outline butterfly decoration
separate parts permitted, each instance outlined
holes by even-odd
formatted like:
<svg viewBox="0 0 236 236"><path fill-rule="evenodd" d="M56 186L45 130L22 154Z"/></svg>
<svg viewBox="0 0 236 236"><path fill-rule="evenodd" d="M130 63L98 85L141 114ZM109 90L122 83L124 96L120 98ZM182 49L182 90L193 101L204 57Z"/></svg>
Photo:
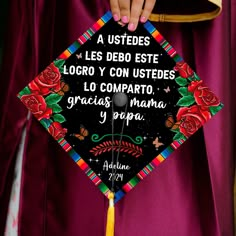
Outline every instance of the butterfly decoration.
<svg viewBox="0 0 236 236"><path fill-rule="evenodd" d="M68 84L66 84L63 80L61 83L61 89L58 91L56 93L61 96L64 96L65 92L68 92L69 90L70 89Z"/></svg>
<svg viewBox="0 0 236 236"><path fill-rule="evenodd" d="M163 143L159 142L159 138L157 136L156 138L153 142L153 146L154 144L157 150L160 146L165 145Z"/></svg>
<svg viewBox="0 0 236 236"><path fill-rule="evenodd" d="M52 92L57 94L61 96L64 96L65 92L68 92L70 89L69 85L62 80L61 79L60 86L60 90L49 89L51 90L49 91L53 91Z"/></svg>
<svg viewBox="0 0 236 236"><path fill-rule="evenodd" d="M165 89L163 90L167 93L170 92L170 87L169 86Z"/></svg>
<svg viewBox="0 0 236 236"><path fill-rule="evenodd" d="M79 134L71 134L71 136L75 137L81 141L83 141L89 134L88 130L82 125L80 126L80 130Z"/></svg>
<svg viewBox="0 0 236 236"><path fill-rule="evenodd" d="M78 54L76 54L77 59L82 59L82 53Z"/></svg>
<svg viewBox="0 0 236 236"><path fill-rule="evenodd" d="M170 129L174 130L178 129L178 128L180 124L180 122L175 122L175 121L172 114L169 114L165 122L165 126Z"/></svg>

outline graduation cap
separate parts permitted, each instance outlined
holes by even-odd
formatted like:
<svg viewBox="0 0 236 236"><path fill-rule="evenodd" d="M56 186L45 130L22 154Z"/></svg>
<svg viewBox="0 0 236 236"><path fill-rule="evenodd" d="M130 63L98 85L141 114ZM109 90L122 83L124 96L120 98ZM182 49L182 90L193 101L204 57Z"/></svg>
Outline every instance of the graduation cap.
<svg viewBox="0 0 236 236"><path fill-rule="evenodd" d="M140 24L135 32L129 32L125 26L114 21L110 10L81 36L18 94L19 98L53 137L109 200L107 235L114 235L114 204L122 198L161 163L223 107L219 99L203 82L184 60L177 53L149 21L144 24Z"/></svg>

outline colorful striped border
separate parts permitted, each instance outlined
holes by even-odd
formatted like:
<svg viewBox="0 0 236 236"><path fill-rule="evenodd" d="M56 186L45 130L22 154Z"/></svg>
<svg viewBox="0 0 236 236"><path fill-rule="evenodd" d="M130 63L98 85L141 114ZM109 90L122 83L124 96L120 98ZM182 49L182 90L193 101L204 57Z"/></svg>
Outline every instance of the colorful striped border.
<svg viewBox="0 0 236 236"><path fill-rule="evenodd" d="M58 59L62 59L66 60L67 59L74 53L86 42L99 30L112 18L112 13L109 11L103 16L90 28L82 35L70 46L61 54L59 55Z"/></svg>
<svg viewBox="0 0 236 236"><path fill-rule="evenodd" d="M147 176L161 163L168 158L170 154L174 152L178 147L186 141L186 139L179 141L175 141L171 144L147 165L134 177L127 183L122 187L122 189L115 193L115 202L117 202L128 193L132 189L142 180ZM64 138L57 141L61 146L70 156L77 164L86 174L96 186L100 189L103 194L107 197L110 192L109 188L105 185L102 181L82 158L70 145ZM97 22L82 35L57 58L66 60L74 53L95 34L99 30L112 18L112 14L109 10L104 16L100 18ZM162 47L172 59L176 62L183 61L183 59L178 55L176 51L164 38L149 21L144 24L145 28Z"/></svg>
<svg viewBox="0 0 236 236"><path fill-rule="evenodd" d="M162 47L172 59L176 62L178 62L183 61L182 57L178 54L177 53L175 49L170 45L160 33L148 20L144 25L144 27L152 36Z"/></svg>

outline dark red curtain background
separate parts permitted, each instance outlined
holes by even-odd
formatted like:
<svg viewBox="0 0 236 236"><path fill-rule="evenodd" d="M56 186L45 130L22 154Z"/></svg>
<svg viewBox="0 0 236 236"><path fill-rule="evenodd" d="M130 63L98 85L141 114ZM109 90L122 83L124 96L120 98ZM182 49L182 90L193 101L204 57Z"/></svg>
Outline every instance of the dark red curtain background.
<svg viewBox="0 0 236 236"><path fill-rule="evenodd" d="M81 34L109 9L108 1L102 0L79 1L75 0L60 1L52 0L39 0L35 1L19 0L9 0L9 9L6 32L4 38L4 48L3 61L0 76L1 85L0 106L0 235L3 235L7 207L16 151L23 127L27 125L27 137L24 157L19 222L19 236L49 236L53 235L62 236L104 236L107 205L107 200L93 184L45 131L35 119L26 120L27 111L16 97L17 93ZM186 24L162 23L156 24L157 28L193 68L206 83L222 100L225 105L224 109L219 113L172 155L170 159L163 164L141 183L116 205L116 236L190 236L233 236L233 185L235 161L235 103L234 94L236 94L235 70L236 60L236 34L235 30L236 2L228 0L223 0L223 13L214 21Z"/></svg>

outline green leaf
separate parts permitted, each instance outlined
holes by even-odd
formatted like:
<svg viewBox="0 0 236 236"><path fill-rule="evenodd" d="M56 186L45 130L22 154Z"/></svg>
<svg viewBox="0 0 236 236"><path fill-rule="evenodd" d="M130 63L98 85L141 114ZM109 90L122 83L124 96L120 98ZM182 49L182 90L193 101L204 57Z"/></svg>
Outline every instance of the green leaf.
<svg viewBox="0 0 236 236"><path fill-rule="evenodd" d="M213 106L209 107L210 112L213 117L218 111L219 111L223 108L223 104L218 105L220 106Z"/></svg>
<svg viewBox="0 0 236 236"><path fill-rule="evenodd" d="M64 68L62 67L61 68L60 66L59 71L61 74L64 72Z"/></svg>
<svg viewBox="0 0 236 236"><path fill-rule="evenodd" d="M27 85L23 90L19 92L19 95L20 97L24 95L28 95L31 94L31 91Z"/></svg>
<svg viewBox="0 0 236 236"><path fill-rule="evenodd" d="M51 108L52 108L54 114L55 113L59 113L64 110L62 108L60 105L56 104L52 104L52 105L47 106Z"/></svg>
<svg viewBox="0 0 236 236"><path fill-rule="evenodd" d="M54 121L57 122L62 123L66 121L65 117L64 116L60 114L57 114L53 116Z"/></svg>
<svg viewBox="0 0 236 236"><path fill-rule="evenodd" d="M55 104L61 101L62 98L63 97L57 94L51 94L45 98L46 103L50 106L51 105Z"/></svg>
<svg viewBox="0 0 236 236"><path fill-rule="evenodd" d="M178 89L179 93L183 96L191 95L190 94L190 92L189 92L187 87L182 87Z"/></svg>
<svg viewBox="0 0 236 236"><path fill-rule="evenodd" d="M176 134L173 138L173 140L176 140L185 139L185 136L181 133L180 132Z"/></svg>
<svg viewBox="0 0 236 236"><path fill-rule="evenodd" d="M54 65L60 69L61 67L62 69L63 64L64 66L65 60L61 59L56 60L54 61Z"/></svg>
<svg viewBox="0 0 236 236"><path fill-rule="evenodd" d="M186 86L188 83L187 79L183 78L180 76L175 79L175 80L178 85L182 86Z"/></svg>
<svg viewBox="0 0 236 236"><path fill-rule="evenodd" d="M179 133L179 131L180 133L179 128L175 129L170 129L171 131L175 133Z"/></svg>
<svg viewBox="0 0 236 236"><path fill-rule="evenodd" d="M194 76L193 80L201 80L199 76L194 72Z"/></svg>
<svg viewBox="0 0 236 236"><path fill-rule="evenodd" d="M40 119L40 122L47 130L48 128L49 127L51 122L50 121L46 119L42 119L41 121Z"/></svg>
<svg viewBox="0 0 236 236"><path fill-rule="evenodd" d="M191 105L195 102L195 100L193 96L194 95L187 95L189 96L185 96L180 99L177 104L179 106L187 107Z"/></svg>

